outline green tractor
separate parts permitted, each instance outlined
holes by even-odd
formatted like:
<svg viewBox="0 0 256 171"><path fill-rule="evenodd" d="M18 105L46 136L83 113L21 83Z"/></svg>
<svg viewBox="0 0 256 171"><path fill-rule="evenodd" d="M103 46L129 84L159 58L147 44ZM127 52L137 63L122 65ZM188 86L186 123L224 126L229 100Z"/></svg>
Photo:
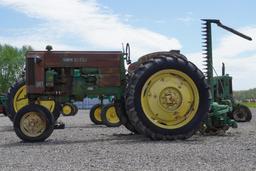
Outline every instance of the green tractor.
<svg viewBox="0 0 256 171"><path fill-rule="evenodd" d="M212 94L211 104L211 108L210 112L208 116L208 121L206 121L204 125L206 130L209 132L218 132L223 130L228 129L227 125L231 126L236 127L236 123L229 119L234 119L235 121L242 122L250 121L252 116L251 112L248 107L245 106L236 102L233 97L232 81L232 77L225 73L225 66L223 63L222 70L222 76L213 76L214 69L213 67L212 44L212 34L211 29L212 29L211 25L214 24L243 38L247 40L252 40L252 38L245 35L237 31L222 24L219 20L211 19L203 19L202 27L203 43L204 52L203 52L205 60L204 63L205 67L205 74L207 78L207 81L210 86L211 96ZM212 128L212 123L216 121L216 116L219 121L213 124L214 125ZM215 129L217 125L218 129ZM224 129L222 130L218 128Z"/></svg>
<svg viewBox="0 0 256 171"><path fill-rule="evenodd" d="M225 73L225 65L223 62L222 67L222 76L216 76L213 78L214 88L214 100L215 98L217 102L221 103L221 101L226 100L230 100L232 104L233 108L232 112L228 113L228 116L238 122L247 122L251 120L252 118L252 114L249 108L246 106L237 102L236 101L233 96L232 79L232 77Z"/></svg>
<svg viewBox="0 0 256 171"><path fill-rule="evenodd" d="M22 108L27 105L28 105L29 102L27 94L27 90L24 79L22 79L13 84L13 85L9 90L6 96L1 96L0 99L2 103L2 109L5 114L9 117L12 122L17 112ZM98 114L99 109L97 109L100 104L98 104L93 107L90 113L90 116L93 123L98 124L103 124L109 127L116 127L121 125L121 123L113 107L113 103L112 106L107 105L106 108L104 105L104 112L101 112ZM78 110L76 106L68 103L63 106L58 105L54 100L50 99L44 100L46 99L37 99L35 103L45 107L46 108L53 114L55 121L57 121L57 120L61 114L64 116L74 116L77 112ZM56 128L63 128L64 126L62 122L56 122L55 127Z"/></svg>
<svg viewBox="0 0 256 171"><path fill-rule="evenodd" d="M123 125L132 132L144 135L154 140L162 140L185 139L189 138L199 130L206 132L216 132L220 130L226 130L230 127L237 127L237 123L227 115L234 110L230 99L224 99L218 103L214 97L213 78L210 72L212 71L211 40L211 35L208 35L206 44L208 45L207 62L208 66L206 75L196 66L177 50L162 52L157 52L145 55L135 62L131 64L130 55L130 47L128 43L125 51L52 51L51 47L47 46L46 51L29 51L26 56L26 78L25 82L26 90L26 100L21 108L15 111L13 123L15 132L20 139L31 142L43 141L49 137L53 131L56 118L53 111L57 107L71 115L75 113L72 102L81 100L85 97L106 97L110 96L114 97L113 104L106 107L102 104L95 106L90 113L96 116L103 112L102 111L111 113L115 112ZM54 107L45 106L42 102L52 102ZM210 20L204 20L207 24L208 33L210 33L209 26ZM125 62L129 65L127 72L125 68Z"/></svg>

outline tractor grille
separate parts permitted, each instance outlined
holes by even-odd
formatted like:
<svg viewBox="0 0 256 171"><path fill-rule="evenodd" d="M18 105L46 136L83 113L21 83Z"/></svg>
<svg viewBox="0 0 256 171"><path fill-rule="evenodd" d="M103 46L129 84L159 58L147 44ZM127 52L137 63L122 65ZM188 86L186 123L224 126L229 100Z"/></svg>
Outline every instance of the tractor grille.
<svg viewBox="0 0 256 171"><path fill-rule="evenodd" d="M35 65L34 58L27 58L26 63L26 84L29 85L35 85Z"/></svg>

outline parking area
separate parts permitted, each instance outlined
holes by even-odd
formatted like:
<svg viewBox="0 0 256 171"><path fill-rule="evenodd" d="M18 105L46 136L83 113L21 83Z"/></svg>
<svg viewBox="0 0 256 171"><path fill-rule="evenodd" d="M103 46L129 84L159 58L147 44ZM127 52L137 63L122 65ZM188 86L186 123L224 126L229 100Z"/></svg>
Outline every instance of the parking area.
<svg viewBox="0 0 256 171"><path fill-rule="evenodd" d="M247 123L239 123L239 128L235 129L230 129L225 135L219 136L207 136L195 135L190 139L183 141L152 141L140 135L133 135L122 126L117 128L109 128L92 124L89 118L89 111L81 110L75 117L62 117L59 119L66 123L66 128L62 130L55 130L51 136L44 143L23 143L15 134L12 127L12 124L7 117L0 115L0 170L63 170L256 170L256 110L252 108L253 116L252 121Z"/></svg>

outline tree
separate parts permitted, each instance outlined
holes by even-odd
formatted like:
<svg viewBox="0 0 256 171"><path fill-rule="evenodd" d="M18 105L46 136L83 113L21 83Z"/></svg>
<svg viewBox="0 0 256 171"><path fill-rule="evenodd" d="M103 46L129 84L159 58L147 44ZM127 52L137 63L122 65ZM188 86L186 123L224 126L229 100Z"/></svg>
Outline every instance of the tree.
<svg viewBox="0 0 256 171"><path fill-rule="evenodd" d="M17 48L10 45L1 45L0 43L0 93L3 94L7 92L9 87L17 80L21 77L21 75L24 69L25 63L25 55L28 50L32 50L31 46L24 46L21 48Z"/></svg>

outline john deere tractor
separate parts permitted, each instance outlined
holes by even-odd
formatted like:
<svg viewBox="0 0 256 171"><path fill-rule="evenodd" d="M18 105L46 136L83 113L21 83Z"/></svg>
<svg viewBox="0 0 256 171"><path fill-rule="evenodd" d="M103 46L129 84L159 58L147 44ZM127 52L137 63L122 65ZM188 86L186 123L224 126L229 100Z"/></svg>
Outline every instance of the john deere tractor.
<svg viewBox="0 0 256 171"><path fill-rule="evenodd" d="M220 104L213 98L213 84L212 75L208 73L205 76L202 71L177 50L150 53L138 59L139 60L131 64L130 55L130 46L127 44L125 51L53 51L49 45L45 51L31 51L26 54L26 77L25 81L26 91L26 104L17 110L14 119L14 129L18 137L25 141L35 142L36 141L43 141L51 135L54 129L55 118L54 111L55 107L48 107L52 105L43 105L43 102L51 102L56 106L60 106L61 110L71 114L75 112L72 102L81 100L85 97L105 97L110 96L114 97L113 104L108 106L98 105L92 109L91 113L97 115L103 111L107 112L110 111L115 112L123 125L132 132L144 135L154 140L163 140L186 139L192 136L197 130L210 131L226 130L230 127L237 127L237 123L227 115L233 110L232 105L229 100L222 100ZM207 60L208 72L212 69L211 53L208 48ZM128 70L125 69L125 62L129 65ZM211 47L211 43L208 39L206 43Z"/></svg>
<svg viewBox="0 0 256 171"><path fill-rule="evenodd" d="M232 112L228 113L228 116L238 122L247 122L251 120L252 118L252 114L249 108L246 106L237 102L234 98L233 95L232 81L232 77L228 74L225 73L225 65L223 62L222 69L222 75L213 77L213 78L214 98L220 103L224 100L230 100L230 101L232 104L233 108Z"/></svg>
<svg viewBox="0 0 256 171"><path fill-rule="evenodd" d="M0 101L1 101L0 108L2 107L2 111L9 117L12 122L17 112L23 107L29 104L26 85L25 83L25 79L23 78L15 83L9 90L7 94L7 96L1 96ZM113 104L104 105L98 104L91 109L90 116L93 123L98 124L103 124L109 127L117 127L121 125L119 118L116 113ZM71 103L68 103L64 106L62 106L51 99L45 100L47 99L38 99L35 103L43 106L52 112L55 120L56 121L59 117L61 113L64 116L73 116L77 113L78 109L76 106ZM64 128L64 123L60 122L55 122L57 123L55 124L55 128ZM101 106L103 106L103 112L101 112Z"/></svg>
<svg viewBox="0 0 256 171"><path fill-rule="evenodd" d="M212 97L211 102L211 109L208 115L208 121L205 122L206 126L206 130L209 132L215 132L224 131L219 128L225 129L227 124L236 127L235 122L230 119L234 119L235 121L242 122L250 121L252 116L249 108L236 102L233 97L232 81L232 77L225 73L225 66L223 63L222 70L222 76L213 76L214 70L213 66L212 45L212 24L215 24L220 27L226 30L247 40L251 41L253 39L233 29L222 24L219 20L211 19L203 19L202 27L203 43L203 54L205 59L204 61L205 71L205 75L207 79L208 85L210 85L210 89ZM218 123L214 123L215 127L211 128L211 124L216 121L214 121L216 117L220 117ZM225 117L222 115L226 115ZM228 118L228 120L224 118Z"/></svg>

